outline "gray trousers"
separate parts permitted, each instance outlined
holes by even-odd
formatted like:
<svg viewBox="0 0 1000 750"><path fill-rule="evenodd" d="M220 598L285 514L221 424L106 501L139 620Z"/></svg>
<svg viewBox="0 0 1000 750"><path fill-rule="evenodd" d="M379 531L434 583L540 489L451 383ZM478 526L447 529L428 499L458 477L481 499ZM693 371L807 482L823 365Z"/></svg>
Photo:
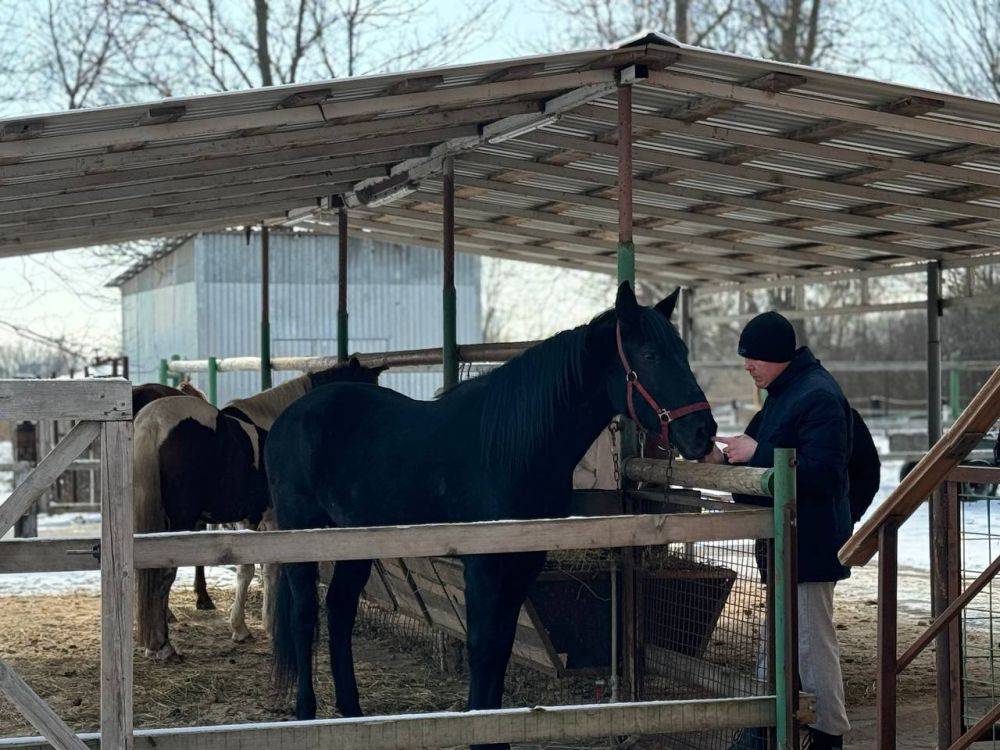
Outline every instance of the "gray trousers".
<svg viewBox="0 0 1000 750"><path fill-rule="evenodd" d="M851 728L846 711L843 679L840 662L840 651L833 619L833 606L834 582L814 582L797 584L798 616L799 673L803 691L816 695L816 720L811 726L823 732L833 735L843 735ZM765 624L762 633L762 647L758 662L758 679L765 679L767 659L766 653L767 629Z"/></svg>

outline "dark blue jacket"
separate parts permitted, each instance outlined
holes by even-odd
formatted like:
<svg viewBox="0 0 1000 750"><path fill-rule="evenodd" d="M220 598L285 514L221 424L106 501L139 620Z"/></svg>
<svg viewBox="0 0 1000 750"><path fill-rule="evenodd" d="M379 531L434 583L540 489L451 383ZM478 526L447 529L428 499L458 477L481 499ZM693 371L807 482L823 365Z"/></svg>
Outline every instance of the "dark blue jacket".
<svg viewBox="0 0 1000 750"><path fill-rule="evenodd" d="M848 462L851 452L852 429L850 407L838 384L806 347L800 347L788 367L769 385L763 408L752 419L745 433L758 442L757 450L747 465L758 467L773 467L773 448L795 448L797 461L798 576L800 582L825 582L841 580L849 576L849 570L838 561L837 552L852 532L849 497ZM756 504L771 504L771 499L738 495L735 500Z"/></svg>

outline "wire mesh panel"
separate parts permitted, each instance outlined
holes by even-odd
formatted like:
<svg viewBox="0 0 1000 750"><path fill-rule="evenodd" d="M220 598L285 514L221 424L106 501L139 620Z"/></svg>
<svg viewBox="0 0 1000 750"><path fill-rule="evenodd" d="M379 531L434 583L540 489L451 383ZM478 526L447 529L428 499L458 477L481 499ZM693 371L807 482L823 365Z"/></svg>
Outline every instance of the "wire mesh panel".
<svg viewBox="0 0 1000 750"><path fill-rule="evenodd" d="M996 618L1000 613L1000 583L993 579L964 609L962 617L963 690L962 717L966 728L972 727L1000 702L1000 624ZM1000 553L1000 500L995 484L960 483L959 487L963 585L967 587ZM1000 732L993 728L978 738L985 747L1000 748Z"/></svg>

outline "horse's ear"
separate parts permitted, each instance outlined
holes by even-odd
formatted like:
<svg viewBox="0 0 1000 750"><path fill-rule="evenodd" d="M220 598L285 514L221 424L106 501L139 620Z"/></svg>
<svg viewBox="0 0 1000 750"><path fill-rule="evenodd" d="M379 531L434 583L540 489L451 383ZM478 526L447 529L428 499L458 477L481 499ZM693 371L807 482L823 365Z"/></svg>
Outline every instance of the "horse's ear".
<svg viewBox="0 0 1000 750"><path fill-rule="evenodd" d="M629 282L626 281L621 283L618 289L615 306L616 316L621 324L626 325L632 325L638 323L640 308L632 288Z"/></svg>
<svg viewBox="0 0 1000 750"><path fill-rule="evenodd" d="M351 356L348 361L348 367L353 369L357 369L361 368L361 363L357 356Z"/></svg>
<svg viewBox="0 0 1000 750"><path fill-rule="evenodd" d="M680 288L678 287L671 294L655 305L655 310L659 312L669 321L671 318L679 298Z"/></svg>

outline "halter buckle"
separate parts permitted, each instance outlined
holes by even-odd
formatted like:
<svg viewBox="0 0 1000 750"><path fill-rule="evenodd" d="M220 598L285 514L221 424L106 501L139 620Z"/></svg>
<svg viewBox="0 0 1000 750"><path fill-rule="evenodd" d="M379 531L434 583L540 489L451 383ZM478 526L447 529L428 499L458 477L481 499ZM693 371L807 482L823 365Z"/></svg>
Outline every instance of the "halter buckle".
<svg viewBox="0 0 1000 750"><path fill-rule="evenodd" d="M638 373L634 370L629 370L626 374L626 382L638 382Z"/></svg>
<svg viewBox="0 0 1000 750"><path fill-rule="evenodd" d="M662 408L656 413L662 423L668 423L672 421L671 413L666 409Z"/></svg>

